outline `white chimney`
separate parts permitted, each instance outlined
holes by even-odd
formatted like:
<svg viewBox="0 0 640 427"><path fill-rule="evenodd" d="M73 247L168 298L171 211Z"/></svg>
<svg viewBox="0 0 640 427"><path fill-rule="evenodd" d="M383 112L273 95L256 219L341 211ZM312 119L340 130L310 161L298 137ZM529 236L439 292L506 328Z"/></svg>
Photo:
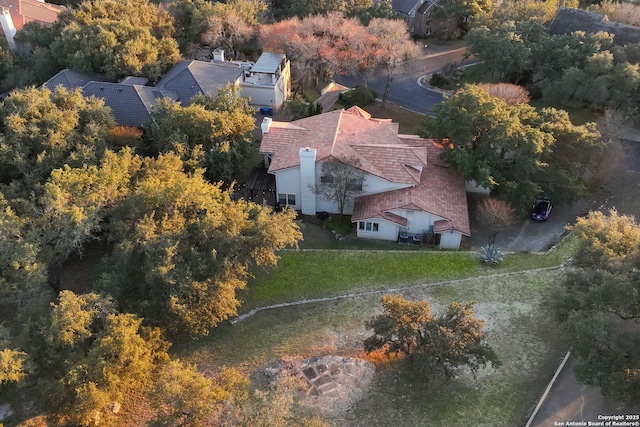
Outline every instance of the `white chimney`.
<svg viewBox="0 0 640 427"><path fill-rule="evenodd" d="M261 124L261 130L263 134L265 134L269 133L271 124L272 122L272 118L268 117L264 117Z"/></svg>
<svg viewBox="0 0 640 427"><path fill-rule="evenodd" d="M216 48L218 49L213 50L213 57L214 61L219 61L224 62L224 50L222 49Z"/></svg>
<svg viewBox="0 0 640 427"><path fill-rule="evenodd" d="M299 149L300 167L301 204L302 215L316 215L316 196L315 192L316 180L316 156L317 150L309 147Z"/></svg>
<svg viewBox="0 0 640 427"><path fill-rule="evenodd" d="M11 50L15 50L16 46L14 39L16 32L10 13L9 8L3 7L0 11L0 25L1 25L10 49Z"/></svg>

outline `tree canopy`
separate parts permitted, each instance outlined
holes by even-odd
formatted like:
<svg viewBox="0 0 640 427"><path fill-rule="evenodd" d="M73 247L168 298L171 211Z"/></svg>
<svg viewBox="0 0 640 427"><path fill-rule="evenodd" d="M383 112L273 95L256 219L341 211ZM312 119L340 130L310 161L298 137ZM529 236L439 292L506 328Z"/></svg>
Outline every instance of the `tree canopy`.
<svg viewBox="0 0 640 427"><path fill-rule="evenodd" d="M235 87L228 85L219 90L214 97L197 95L187 107L165 99L160 101L152 114L154 120L147 125L145 137L147 152L152 155L174 151L192 166L206 168L206 176L213 181L222 180L230 182L238 171L242 170L245 161L253 149L252 133L255 127L254 110L250 107L246 98L241 98Z"/></svg>
<svg viewBox="0 0 640 427"><path fill-rule="evenodd" d="M76 8L68 8L60 14L58 22L49 29L43 31L40 25L33 25L22 37L29 42L34 53L38 55L34 60L36 64L47 64L49 73L53 69L70 68L78 71L102 73L113 79L129 76L143 76L155 81L179 60L180 56L177 43L172 37L174 31L172 19L167 12L146 0L101 0L83 2ZM42 31L46 36L39 35Z"/></svg>
<svg viewBox="0 0 640 427"><path fill-rule="evenodd" d="M63 88L56 89L53 93L46 89L30 88L13 91L0 105L0 114L2 118L0 125L0 182L6 185L14 184L10 189L17 195L23 196L35 190L45 182L51 171L66 164L77 167L86 164L97 164L106 148L105 137L115 124L109 110L100 99L82 97L81 91L69 91Z"/></svg>
<svg viewBox="0 0 640 427"><path fill-rule="evenodd" d="M268 25L263 25L260 29L259 40L263 50L286 53L292 62L292 73L298 80L299 84L317 86L322 82L331 78L335 73L352 72L365 76L378 66L387 72L389 85L394 74L398 72L407 61L417 55L418 49L416 44L410 39L405 21L380 18L373 18L366 27L354 18L346 18L341 12L332 12L325 15L313 15L302 19L293 18Z"/></svg>
<svg viewBox="0 0 640 427"><path fill-rule="evenodd" d="M364 341L365 351L369 353L383 348L387 355L401 353L409 356L410 363L416 371L430 381L448 380L452 378L456 369L465 365L475 374L479 368L490 364L495 367L500 363L494 352L486 342L484 334L481 330L484 322L473 315L473 303L451 303L442 315L437 317L432 315L428 301L409 301L401 296L386 295L382 297L383 313L366 322L366 327L373 330L373 334Z"/></svg>
<svg viewBox="0 0 640 427"><path fill-rule="evenodd" d="M441 157L462 173L465 178L491 190L498 198L510 202L517 210L524 211L538 194L543 193L559 201L571 201L583 192L582 175L586 167L590 166L594 160L595 153L600 153L603 148L594 124L576 126L571 123L566 114L554 109L545 109L539 112L527 104L508 105L479 87L468 85L435 107L436 118L425 121L419 132L422 136L441 139L444 149Z"/></svg>
<svg viewBox="0 0 640 427"><path fill-rule="evenodd" d="M607 213L591 212L584 218L580 218L572 228L578 239L578 250L574 259L575 269L568 276L561 291L554 298L558 317L565 330L573 352L580 359L575 369L577 378L584 383L599 387L603 395L617 401L640 402L640 359L637 354L637 347L640 343L640 331L637 326L640 315L640 274L637 269L640 258L640 228L633 217L618 214L614 209Z"/></svg>
<svg viewBox="0 0 640 427"><path fill-rule="evenodd" d="M235 291L244 287L251 266L269 267L275 264L277 259L274 251L297 243L301 235L294 221L295 213L289 209L275 215L270 208L241 200L231 201L231 192L209 183L204 179L200 170L188 174L183 171L183 163L175 154L166 154L154 159L142 159L141 168L128 181L129 192L124 200L110 212L109 239L116 245L109 262L112 266L111 273L104 277L104 290L113 293L122 306L171 331L184 331L196 335L207 334L209 329L236 312L239 303ZM123 152L125 158L131 155Z"/></svg>
<svg viewBox="0 0 640 427"><path fill-rule="evenodd" d="M565 35L552 35L538 18L520 21L508 21L494 27L479 26L470 31L466 38L470 52L477 54L482 65L493 78L530 87L538 87L546 98L564 102L572 102L595 109L609 108L626 111L635 111L640 97L640 73L638 69L638 45L629 43L623 46L613 46L613 35L605 33L587 34L580 31Z"/></svg>

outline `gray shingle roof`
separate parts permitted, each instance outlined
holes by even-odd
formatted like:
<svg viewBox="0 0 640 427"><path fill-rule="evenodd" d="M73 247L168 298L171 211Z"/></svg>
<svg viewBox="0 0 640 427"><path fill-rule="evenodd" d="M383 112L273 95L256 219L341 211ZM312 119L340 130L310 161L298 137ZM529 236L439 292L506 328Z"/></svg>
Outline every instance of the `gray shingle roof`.
<svg viewBox="0 0 640 427"><path fill-rule="evenodd" d="M147 84L149 80L147 78L143 77L139 77L127 76L119 82L120 84L125 85L139 85L143 86Z"/></svg>
<svg viewBox="0 0 640 427"><path fill-rule="evenodd" d="M92 81L83 86L83 95L88 97L93 96L103 99L106 106L110 107L116 122L120 125L136 127L141 127L147 122L151 120L150 110L156 105L158 100L166 97L176 101L178 95L170 91L148 86L132 85Z"/></svg>
<svg viewBox="0 0 640 427"><path fill-rule="evenodd" d="M41 87L45 87L52 91L58 86L62 86L70 90L82 87L90 81L106 81L105 77L95 74L86 73L65 69L56 74L44 83Z"/></svg>
<svg viewBox="0 0 640 427"><path fill-rule="evenodd" d="M392 0L392 7L393 11L408 14L410 14L413 9L420 3L420 0Z"/></svg>
<svg viewBox="0 0 640 427"><path fill-rule="evenodd" d="M220 61L208 62L193 60L179 63L175 66L160 80L156 86L158 88L175 92L178 96L178 100L184 105L188 104L193 96L199 93L214 96L219 88L223 87L228 83L235 83L240 77L242 73L241 67L235 64Z"/></svg>
<svg viewBox="0 0 640 427"><path fill-rule="evenodd" d="M275 73L280 65L285 56L284 54L264 52L250 69L251 72L264 73Z"/></svg>
<svg viewBox="0 0 640 427"><path fill-rule="evenodd" d="M569 34L579 30L589 34L600 32L606 32L614 35L613 43L617 45L622 45L640 42L640 27L633 26L610 21L604 15L579 9L574 9L562 7L558 11L549 28L549 32L554 35Z"/></svg>

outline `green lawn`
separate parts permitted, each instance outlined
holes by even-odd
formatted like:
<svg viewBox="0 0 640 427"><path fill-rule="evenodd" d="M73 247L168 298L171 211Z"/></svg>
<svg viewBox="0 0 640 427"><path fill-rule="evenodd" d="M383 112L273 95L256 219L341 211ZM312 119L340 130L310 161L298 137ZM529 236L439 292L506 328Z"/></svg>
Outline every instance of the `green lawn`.
<svg viewBox="0 0 640 427"><path fill-rule="evenodd" d="M394 287L426 283L506 272L527 270L558 265L569 256L574 244L574 239L569 238L564 240L555 251L543 255L520 253L506 256L502 264L495 266L486 266L480 263L474 253L465 252L415 251L330 251L283 251L277 269L273 270L258 270L254 272L254 278L249 281L248 289L240 295L244 302L241 308L243 313L255 308L275 304L351 293L357 291L368 291L388 287Z"/></svg>
<svg viewBox="0 0 640 427"><path fill-rule="evenodd" d="M559 110L563 110L567 111L573 124L576 125L582 125L588 122L596 122L600 116L598 114L582 108L576 108L569 106L564 105L557 103L540 100L535 101L531 101L529 104L540 110L544 108L551 107Z"/></svg>

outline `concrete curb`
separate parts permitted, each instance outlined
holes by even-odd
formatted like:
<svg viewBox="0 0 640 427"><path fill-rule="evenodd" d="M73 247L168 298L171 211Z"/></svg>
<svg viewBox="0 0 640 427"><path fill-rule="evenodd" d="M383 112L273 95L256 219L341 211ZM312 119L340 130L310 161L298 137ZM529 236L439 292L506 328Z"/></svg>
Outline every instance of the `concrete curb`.
<svg viewBox="0 0 640 427"><path fill-rule="evenodd" d="M538 403L528 421L525 427L530 427L539 410L544 403L551 389L560 373L564 367L570 355L570 351L568 351L564 357L562 361L548 385L538 402Z"/></svg>

